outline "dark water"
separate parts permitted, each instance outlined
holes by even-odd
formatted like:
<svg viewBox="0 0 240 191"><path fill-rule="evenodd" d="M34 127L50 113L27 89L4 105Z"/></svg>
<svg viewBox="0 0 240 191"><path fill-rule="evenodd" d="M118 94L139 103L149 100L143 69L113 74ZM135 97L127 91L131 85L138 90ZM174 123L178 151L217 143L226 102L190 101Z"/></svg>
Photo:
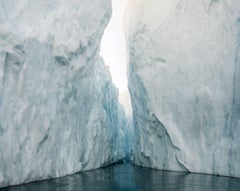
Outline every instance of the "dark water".
<svg viewBox="0 0 240 191"><path fill-rule="evenodd" d="M178 172L159 171L135 166L128 164L119 164L96 170L84 172L62 178L23 185L14 187L2 188L0 191L150 191L154 190L167 191L171 191L175 190L180 191L240 191L240 179L225 177L207 175Z"/></svg>

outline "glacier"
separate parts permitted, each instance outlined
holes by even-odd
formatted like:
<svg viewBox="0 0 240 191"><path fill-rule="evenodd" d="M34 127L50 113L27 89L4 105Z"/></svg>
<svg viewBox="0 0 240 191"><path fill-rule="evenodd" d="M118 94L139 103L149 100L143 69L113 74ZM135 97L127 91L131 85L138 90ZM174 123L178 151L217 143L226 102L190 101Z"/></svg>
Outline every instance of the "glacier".
<svg viewBox="0 0 240 191"><path fill-rule="evenodd" d="M34 1L30 0L8 1L0 0L0 187L25 183L33 181L59 177L81 171L100 167L111 163L118 159L120 154L116 152L118 131L118 125L125 113L118 114L119 107L118 98L118 90L112 83L108 67L105 66L102 59L99 55L100 43L104 30L111 16L111 0L105 0L48 0Z"/></svg>
<svg viewBox="0 0 240 191"><path fill-rule="evenodd" d="M134 164L159 169L195 172L240 177L240 86L240 4L238 0L201 0L197 1L179 0L132 0L128 2L124 23L129 55L128 77L133 109L134 128L136 133L136 139L134 151Z"/></svg>

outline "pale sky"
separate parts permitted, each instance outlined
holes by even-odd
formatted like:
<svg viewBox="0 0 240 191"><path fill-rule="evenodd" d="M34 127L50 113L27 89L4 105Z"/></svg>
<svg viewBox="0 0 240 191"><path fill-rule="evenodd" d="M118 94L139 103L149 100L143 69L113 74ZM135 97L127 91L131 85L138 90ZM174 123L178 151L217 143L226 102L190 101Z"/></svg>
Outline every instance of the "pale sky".
<svg viewBox="0 0 240 191"><path fill-rule="evenodd" d="M100 55L102 56L105 62L105 64L109 66L112 77L113 82L119 90L119 92L122 92L127 90L127 82L126 61L126 47L124 34L123 27L123 16L125 5L126 0L112 0L112 5L113 9L112 13L112 17L106 29L105 30L103 38L102 38Z"/></svg>

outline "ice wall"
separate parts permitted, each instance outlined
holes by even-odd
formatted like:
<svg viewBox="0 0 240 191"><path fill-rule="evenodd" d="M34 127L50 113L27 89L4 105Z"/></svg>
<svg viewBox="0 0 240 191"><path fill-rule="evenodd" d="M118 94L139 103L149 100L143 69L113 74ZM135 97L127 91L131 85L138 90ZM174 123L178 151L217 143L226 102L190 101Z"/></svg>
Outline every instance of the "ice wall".
<svg viewBox="0 0 240 191"><path fill-rule="evenodd" d="M133 106L134 122L136 134L135 163L144 166L161 169L176 170L182 170L194 172L209 173L240 177L240 140L239 136L240 132L240 48L240 5L239 0L201 0L197 1L181 0L130 0L126 11L125 26L129 51L129 85Z"/></svg>
<svg viewBox="0 0 240 191"><path fill-rule="evenodd" d="M18 184L36 180L59 177L79 171L95 168L111 163L114 159L114 147L116 143L118 114L118 91L112 84L109 72L98 55L101 37L111 14L111 5L110 0L43 0L39 1L25 0L0 0L0 187L10 185Z"/></svg>
<svg viewBox="0 0 240 191"><path fill-rule="evenodd" d="M122 104L123 103L119 103L118 110L118 123L117 127L118 127L116 139L115 158L116 159L119 161L123 161L128 162L132 161L132 156L134 145L134 131L132 121L132 117L128 116L128 112L127 114L126 109Z"/></svg>

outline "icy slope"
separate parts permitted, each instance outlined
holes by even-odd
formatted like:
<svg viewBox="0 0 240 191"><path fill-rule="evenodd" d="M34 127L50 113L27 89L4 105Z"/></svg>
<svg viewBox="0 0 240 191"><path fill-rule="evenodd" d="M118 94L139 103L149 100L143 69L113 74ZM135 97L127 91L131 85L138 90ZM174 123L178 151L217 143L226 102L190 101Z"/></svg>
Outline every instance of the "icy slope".
<svg viewBox="0 0 240 191"><path fill-rule="evenodd" d="M43 0L39 1L25 0L16 1L12 0L6 1L0 0L0 186L12 185L37 180L61 176L83 170L95 168L111 163L114 158L114 147L117 134L118 108L118 91L112 84L109 72L98 55L100 42L103 32L111 15L111 5L110 0L69 0Z"/></svg>
<svg viewBox="0 0 240 191"><path fill-rule="evenodd" d="M129 84L132 100L137 142L135 152L135 163L141 165L160 169L183 170L194 172L211 173L240 177L240 99L240 48L240 5L239 0L201 0L197 1L179 0L131 0L126 11L126 31L129 50Z"/></svg>

